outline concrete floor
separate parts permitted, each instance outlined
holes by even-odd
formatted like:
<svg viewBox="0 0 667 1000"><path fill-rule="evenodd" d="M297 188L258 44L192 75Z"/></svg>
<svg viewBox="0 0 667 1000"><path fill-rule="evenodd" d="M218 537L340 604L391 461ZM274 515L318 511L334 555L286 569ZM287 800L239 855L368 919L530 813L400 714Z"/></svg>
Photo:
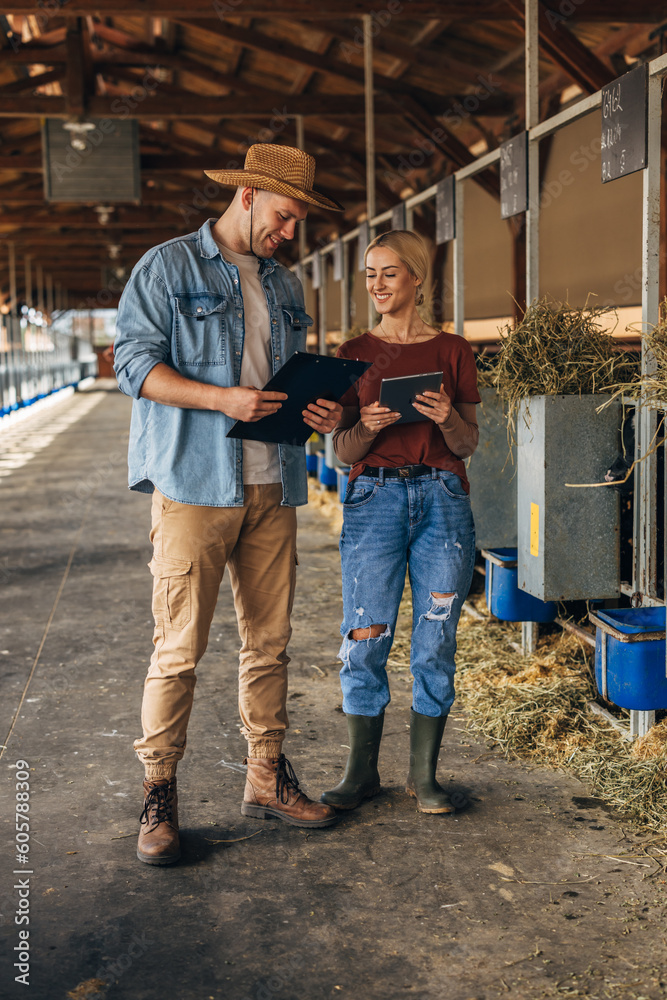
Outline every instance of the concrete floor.
<svg viewBox="0 0 667 1000"><path fill-rule="evenodd" d="M100 388L62 402L7 433L0 428L1 582L2 589L0 734L8 745L0 762L4 861L0 877L0 989L3 997L153 1000L323 1000L330 997L471 1000L576 996L623 998L663 997L665 878L636 846L646 839L620 825L573 777L504 761L466 733L461 711L452 714L441 756L441 780L470 794L471 806L455 817L419 815L403 790L408 748L409 686L396 674L380 760L384 793L327 830L309 831L240 817L244 752L236 706L236 627L228 585L224 583L207 654L201 666L187 754L179 770L184 860L169 869L152 868L135 860L135 843L141 795L141 772L130 745L139 732L139 705L151 638L148 526L150 499L126 491L125 455L130 403L115 390ZM336 662L341 609L337 541L319 514L302 509L289 703L292 727L285 747L306 790L315 796L338 781L347 755ZM16 862L14 808L15 762L23 758L30 765L30 864ZM29 989L14 980L20 926L15 923L20 881L30 880Z"/></svg>

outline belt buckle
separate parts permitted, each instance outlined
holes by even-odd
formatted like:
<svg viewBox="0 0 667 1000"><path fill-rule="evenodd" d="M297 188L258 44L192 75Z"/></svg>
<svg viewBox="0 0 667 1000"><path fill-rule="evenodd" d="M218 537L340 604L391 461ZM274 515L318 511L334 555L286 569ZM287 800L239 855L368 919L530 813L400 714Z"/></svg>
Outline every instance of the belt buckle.
<svg viewBox="0 0 667 1000"><path fill-rule="evenodd" d="M410 474L410 470L409 467L398 468L398 476L401 478L408 478Z"/></svg>

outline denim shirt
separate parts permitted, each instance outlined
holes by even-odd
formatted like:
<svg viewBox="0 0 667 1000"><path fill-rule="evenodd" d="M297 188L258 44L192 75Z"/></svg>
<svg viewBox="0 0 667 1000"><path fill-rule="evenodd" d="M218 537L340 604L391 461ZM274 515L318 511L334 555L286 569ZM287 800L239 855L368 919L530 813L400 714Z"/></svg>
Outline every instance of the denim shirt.
<svg viewBox="0 0 667 1000"><path fill-rule="evenodd" d="M226 388L239 385L245 334L244 309L238 268L223 258L210 230L216 219L210 219L196 232L170 240L148 251L137 263L122 295L118 309L114 367L121 391L133 398L129 446L129 488L151 494L156 487L167 498L188 504L212 506L243 506L243 441L225 437L235 420L220 412L175 407L140 398L141 386L151 369L161 361L189 379ZM259 272L269 311L273 372L277 371L295 350L305 351L307 327L314 321L305 312L302 286L292 272L272 259L262 259ZM279 452L284 506L298 506L308 502L304 448L280 445Z"/></svg>

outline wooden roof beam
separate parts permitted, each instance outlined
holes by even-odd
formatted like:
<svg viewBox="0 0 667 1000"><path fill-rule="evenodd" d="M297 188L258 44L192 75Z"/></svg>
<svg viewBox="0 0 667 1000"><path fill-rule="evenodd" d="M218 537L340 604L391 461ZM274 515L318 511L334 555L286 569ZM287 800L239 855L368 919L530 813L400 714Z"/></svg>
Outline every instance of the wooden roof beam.
<svg viewBox="0 0 667 1000"><path fill-rule="evenodd" d="M64 44L58 44L50 46L38 46L33 42L22 44L16 49L10 48L0 51L0 69L8 66L37 64L50 66L59 65L65 65L67 61L67 52Z"/></svg>
<svg viewBox="0 0 667 1000"><path fill-rule="evenodd" d="M398 102L409 122L427 141L438 147L453 164L458 168L465 166L475 161L476 157L471 154L468 148L439 121L433 117L413 99L408 96ZM473 180L495 197L499 197L499 178L495 171L487 170L480 174L474 175Z"/></svg>
<svg viewBox="0 0 667 1000"><path fill-rule="evenodd" d="M4 84L0 86L0 96L12 94L16 94L35 90L39 87L62 80L65 74L64 67L20 78L10 83Z"/></svg>
<svg viewBox="0 0 667 1000"><path fill-rule="evenodd" d="M359 17L363 13L383 13L387 11L387 0L320 0L316 4L309 0L244 0L242 14L247 17L285 18L315 22L322 19ZM103 17L118 15L135 17L139 15L177 19L181 16L208 19L219 18L218 12L209 0L142 0L139 13L136 0L69 0L66 9L68 16L85 16L97 13ZM667 3L662 0L596 0L586 0L585 4L575 7L570 16L581 21L605 21L658 23L667 18ZM446 17L468 21L508 21L513 15L502 0L436 0L410 0L409 14L412 19ZM2 12L6 14L33 15L35 11L35 0L5 0ZM559 0L550 0L550 9L557 11L560 4ZM238 6L230 6L229 13L239 15Z"/></svg>
<svg viewBox="0 0 667 1000"><path fill-rule="evenodd" d="M277 59L284 59L296 64L302 68L306 66L319 73L323 73L363 87L364 81L364 72L362 68L283 40L278 40L263 34L257 30L244 29L228 23L199 22L186 17L178 17L178 22L194 29L211 33L263 54L268 54ZM376 89L380 92L403 95L406 91L406 83L374 71ZM437 92L409 85L410 92L432 110L434 101L442 101Z"/></svg>
<svg viewBox="0 0 667 1000"><path fill-rule="evenodd" d="M84 35L80 19L76 18L67 30L65 42L66 58L65 105L68 116L78 117L84 115L86 111L87 99L90 93L86 78L86 56L84 50Z"/></svg>
<svg viewBox="0 0 667 1000"><path fill-rule="evenodd" d="M553 62L567 73L585 92L594 93L616 78L616 74L592 52L563 24L564 18L559 14L547 13L543 4L538 0L539 20L539 36L540 48ZM525 7L524 0L506 0L507 5L516 13L517 19L525 32Z"/></svg>
<svg viewBox="0 0 667 1000"><path fill-rule="evenodd" d="M92 117L125 118L129 116L142 120L170 120L200 118L258 119L268 121L289 118L297 114L322 118L336 118L363 117L364 109L363 95L342 95L338 96L313 94L286 96L274 93L272 102L263 103L254 97L235 98L231 103L228 97L198 95L194 92L183 91L181 96L161 96L159 88L140 102L130 94L117 97L94 96L88 99L87 113ZM0 107L0 118L70 117L65 98L43 96L23 97L9 95L4 98ZM394 101L380 97L376 101L376 115L396 114Z"/></svg>

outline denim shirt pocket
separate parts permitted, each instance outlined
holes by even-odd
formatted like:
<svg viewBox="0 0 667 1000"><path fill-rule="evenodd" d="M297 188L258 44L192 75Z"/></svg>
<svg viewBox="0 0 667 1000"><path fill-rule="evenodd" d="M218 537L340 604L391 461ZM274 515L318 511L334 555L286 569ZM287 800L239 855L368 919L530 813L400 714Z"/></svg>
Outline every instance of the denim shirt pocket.
<svg viewBox="0 0 667 1000"><path fill-rule="evenodd" d="M304 350L305 348L308 329L314 322L313 318L308 314L304 308L297 305L289 304L282 307L288 354L295 350Z"/></svg>
<svg viewBox="0 0 667 1000"><path fill-rule="evenodd" d="M226 330L225 313L227 305L227 297L223 294L204 291L195 293L182 292L174 295L174 319L175 357L178 365L191 366L221 365L226 363Z"/></svg>

